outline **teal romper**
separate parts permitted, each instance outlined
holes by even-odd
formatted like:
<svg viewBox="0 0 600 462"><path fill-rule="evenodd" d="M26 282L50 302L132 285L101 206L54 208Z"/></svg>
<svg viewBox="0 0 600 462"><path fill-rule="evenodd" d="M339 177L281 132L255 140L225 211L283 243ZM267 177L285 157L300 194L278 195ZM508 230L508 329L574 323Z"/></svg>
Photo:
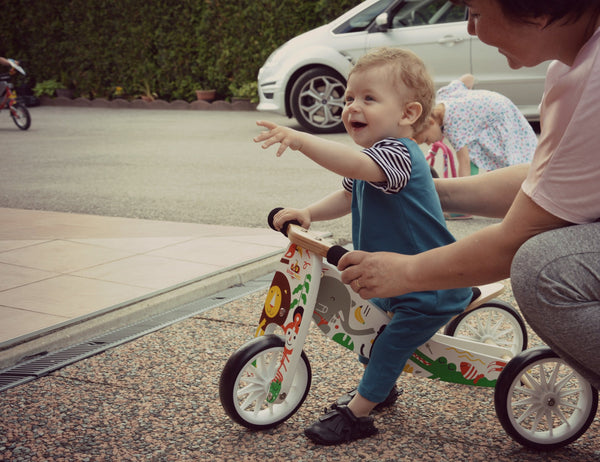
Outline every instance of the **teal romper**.
<svg viewBox="0 0 600 462"><path fill-rule="evenodd" d="M385 251L411 255L449 244L455 241L446 226L438 195L435 189L429 166L421 150L413 140L387 138L362 151L373 159L384 171L388 179L385 183L372 184L362 180L344 179L343 185L345 189L352 192L352 232L354 249L372 252ZM380 402L386 398L402 371L407 360L414 351L428 340L455 315L461 313L467 306L472 296L471 287L447 290L416 292L385 299L371 299L375 304L384 310L393 313L392 319L373 346L370 359L360 357L361 362L368 364L358 388L359 393L369 401Z"/></svg>

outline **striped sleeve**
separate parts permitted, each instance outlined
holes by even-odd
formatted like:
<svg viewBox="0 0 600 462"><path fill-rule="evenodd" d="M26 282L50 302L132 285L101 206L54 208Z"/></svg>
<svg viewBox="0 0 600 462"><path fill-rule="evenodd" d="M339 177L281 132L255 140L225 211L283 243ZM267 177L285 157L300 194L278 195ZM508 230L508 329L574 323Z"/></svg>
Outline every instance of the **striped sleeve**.
<svg viewBox="0 0 600 462"><path fill-rule="evenodd" d="M402 190L409 182L411 175L412 164L410 154L406 146L399 139L387 138L374 144L372 147L364 149L363 152L373 159L382 169L388 181L377 183L370 183L376 188L388 194L393 194Z"/></svg>
<svg viewBox="0 0 600 462"><path fill-rule="evenodd" d="M350 193L352 193L353 185L354 180L350 178L344 177L342 183L343 188Z"/></svg>

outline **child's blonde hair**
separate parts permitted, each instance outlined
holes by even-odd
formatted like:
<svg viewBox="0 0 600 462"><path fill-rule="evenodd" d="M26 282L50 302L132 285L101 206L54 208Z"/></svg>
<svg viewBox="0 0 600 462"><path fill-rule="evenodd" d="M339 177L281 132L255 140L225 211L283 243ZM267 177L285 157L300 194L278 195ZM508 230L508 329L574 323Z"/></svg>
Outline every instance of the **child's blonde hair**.
<svg viewBox="0 0 600 462"><path fill-rule="evenodd" d="M406 49L383 47L371 51L360 58L350 72L350 75L375 67L389 66L394 85L400 93L406 87L409 91L412 101L403 102L419 102L422 107L422 113L413 125L414 132L419 132L424 126L431 113L435 100L435 91L433 81L427 70L423 61L414 53Z"/></svg>
<svg viewBox="0 0 600 462"><path fill-rule="evenodd" d="M431 116L436 123L440 126L443 126L443 118L445 110L443 103L438 103L434 105L434 106L431 113Z"/></svg>

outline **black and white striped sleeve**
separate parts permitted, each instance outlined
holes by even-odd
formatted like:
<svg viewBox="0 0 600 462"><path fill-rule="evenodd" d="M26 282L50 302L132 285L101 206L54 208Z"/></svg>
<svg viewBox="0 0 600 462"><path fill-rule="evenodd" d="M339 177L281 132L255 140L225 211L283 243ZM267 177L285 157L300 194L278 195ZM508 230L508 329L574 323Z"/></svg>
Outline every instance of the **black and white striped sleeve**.
<svg viewBox="0 0 600 462"><path fill-rule="evenodd" d="M386 193L391 194L397 193L407 185L411 177L412 163L409 151L405 145L399 140L391 138L387 138L374 144L372 147L364 149L363 152L373 159L382 169L387 179L385 182L371 183L374 187Z"/></svg>
<svg viewBox="0 0 600 462"><path fill-rule="evenodd" d="M343 188L347 191L351 193L352 193L353 186L354 180L350 178L344 177L342 183Z"/></svg>

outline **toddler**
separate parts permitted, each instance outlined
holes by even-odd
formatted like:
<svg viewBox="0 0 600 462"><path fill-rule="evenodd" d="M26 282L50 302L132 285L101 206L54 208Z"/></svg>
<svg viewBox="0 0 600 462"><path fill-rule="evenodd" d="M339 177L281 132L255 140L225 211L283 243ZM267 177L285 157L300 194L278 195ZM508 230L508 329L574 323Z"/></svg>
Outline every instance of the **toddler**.
<svg viewBox="0 0 600 462"><path fill-rule="evenodd" d="M296 219L307 229L313 221L328 220L352 213L352 232L354 249L414 254L454 242L454 238L447 229L428 164L413 137L426 121L434 101L435 92L432 81L421 59L409 51L399 49L383 48L371 52L360 58L349 75L342 118L347 131L354 141L365 149L360 150L265 121L256 122L267 130L253 139L265 148L278 144L278 157L288 148L299 151L320 165L344 177L341 189L302 209L285 208L274 216L274 226L279 229L285 222ZM370 358L358 357L366 366L358 388L338 399L325 414L304 431L314 443L332 445L367 437L377 433L373 418L369 415L374 408L393 404L397 396L395 384L411 354L454 316L464 310L472 295L471 288L412 293L399 297L372 300L377 305L391 314L392 319L373 346ZM361 292L360 280L351 282L352 289Z"/></svg>

